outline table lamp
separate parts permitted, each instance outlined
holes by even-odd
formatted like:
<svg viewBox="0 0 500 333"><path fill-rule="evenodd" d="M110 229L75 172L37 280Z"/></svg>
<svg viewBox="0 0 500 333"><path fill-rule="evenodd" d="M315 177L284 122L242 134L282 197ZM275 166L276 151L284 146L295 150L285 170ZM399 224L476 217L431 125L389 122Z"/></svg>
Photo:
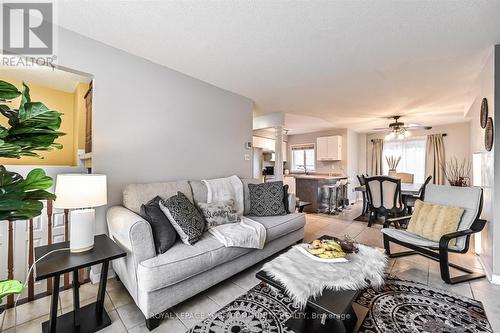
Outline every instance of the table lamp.
<svg viewBox="0 0 500 333"><path fill-rule="evenodd" d="M57 176L55 193L57 198L54 203L54 208L66 209L70 209L69 223L70 239L70 252L83 252L92 249L94 244L94 232L95 212L94 207L105 205L107 201L106 175L96 174L59 174Z"/></svg>

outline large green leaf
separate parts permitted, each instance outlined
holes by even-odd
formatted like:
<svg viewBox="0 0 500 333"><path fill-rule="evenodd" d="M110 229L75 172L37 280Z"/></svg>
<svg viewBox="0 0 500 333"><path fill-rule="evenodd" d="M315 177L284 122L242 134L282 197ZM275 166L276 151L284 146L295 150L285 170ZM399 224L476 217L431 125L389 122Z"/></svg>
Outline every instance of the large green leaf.
<svg viewBox="0 0 500 333"><path fill-rule="evenodd" d="M50 188L53 184L52 178L48 177L43 169L38 168L30 171L27 176L26 179L21 182L20 185L25 191L42 189L43 190Z"/></svg>
<svg viewBox="0 0 500 333"><path fill-rule="evenodd" d="M26 192L26 199L39 200L46 200L50 199L51 200L55 200L56 198L55 194L53 194L45 190L33 190L35 191Z"/></svg>
<svg viewBox="0 0 500 333"><path fill-rule="evenodd" d="M15 98L19 96L21 93L15 86L5 81L1 80L0 81L0 100L10 100Z"/></svg>
<svg viewBox="0 0 500 333"><path fill-rule="evenodd" d="M50 111L43 103L39 102L25 102L19 109L19 119L21 123L28 120L32 119L40 115L50 112Z"/></svg>

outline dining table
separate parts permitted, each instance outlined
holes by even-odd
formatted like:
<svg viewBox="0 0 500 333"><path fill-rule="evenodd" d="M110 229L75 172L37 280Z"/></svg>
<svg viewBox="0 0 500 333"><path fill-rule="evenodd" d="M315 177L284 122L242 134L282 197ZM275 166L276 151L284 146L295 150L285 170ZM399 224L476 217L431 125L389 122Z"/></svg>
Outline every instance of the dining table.
<svg viewBox="0 0 500 333"><path fill-rule="evenodd" d="M403 198L403 202L406 202L405 197L410 196L415 196L419 194L422 186L422 184L418 183L419 184L411 183L401 183L401 194ZM368 206L366 200L366 196L363 196L363 207L362 214L366 214L368 210ZM365 185L361 185L356 187L355 186L355 191L364 192L366 192L366 187Z"/></svg>

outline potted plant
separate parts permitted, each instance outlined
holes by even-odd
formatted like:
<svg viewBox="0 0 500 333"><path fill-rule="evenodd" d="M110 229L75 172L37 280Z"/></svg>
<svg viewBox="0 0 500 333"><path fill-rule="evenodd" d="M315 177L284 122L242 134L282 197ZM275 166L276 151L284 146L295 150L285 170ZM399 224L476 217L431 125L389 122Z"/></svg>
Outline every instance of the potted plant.
<svg viewBox="0 0 500 333"><path fill-rule="evenodd" d="M469 177L471 169L471 162L464 158L460 163L456 157L455 157L444 163L443 163L442 167L445 177L451 186L456 186L465 187L470 186L470 179Z"/></svg>
<svg viewBox="0 0 500 333"><path fill-rule="evenodd" d="M20 158L24 156L41 157L37 152L63 148L62 145L53 141L65 134L58 131L61 124L61 113L50 109L42 103L31 101L29 87L23 82L21 91L8 82L0 80L0 113L7 119L7 124L0 126L0 157L7 158ZM19 173L9 171L1 164L0 169L0 220L6 220L10 221L30 219L41 214L43 207L42 200L55 199L55 195L47 191L53 184L53 179L46 175L44 170L39 168L31 170L24 179ZM15 98L21 96L19 107L15 110L9 106Z"/></svg>

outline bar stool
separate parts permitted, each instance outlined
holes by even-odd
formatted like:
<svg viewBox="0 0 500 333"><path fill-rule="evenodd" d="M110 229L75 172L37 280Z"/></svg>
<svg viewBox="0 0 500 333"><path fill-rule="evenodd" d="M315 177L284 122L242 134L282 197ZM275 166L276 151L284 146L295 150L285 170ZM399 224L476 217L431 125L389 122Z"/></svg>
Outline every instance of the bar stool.
<svg viewBox="0 0 500 333"><path fill-rule="evenodd" d="M335 215L339 214L338 203L339 181L334 184L324 185L323 187L327 190L329 194L328 197L328 214L332 214ZM335 193L335 206L333 210L332 207L332 198L334 191Z"/></svg>
<svg viewBox="0 0 500 333"><path fill-rule="evenodd" d="M348 199L347 195L348 189L348 184L350 184L350 179L348 178L346 179L341 180L339 185L341 193L341 205L342 209L346 209L347 206L348 208Z"/></svg>

